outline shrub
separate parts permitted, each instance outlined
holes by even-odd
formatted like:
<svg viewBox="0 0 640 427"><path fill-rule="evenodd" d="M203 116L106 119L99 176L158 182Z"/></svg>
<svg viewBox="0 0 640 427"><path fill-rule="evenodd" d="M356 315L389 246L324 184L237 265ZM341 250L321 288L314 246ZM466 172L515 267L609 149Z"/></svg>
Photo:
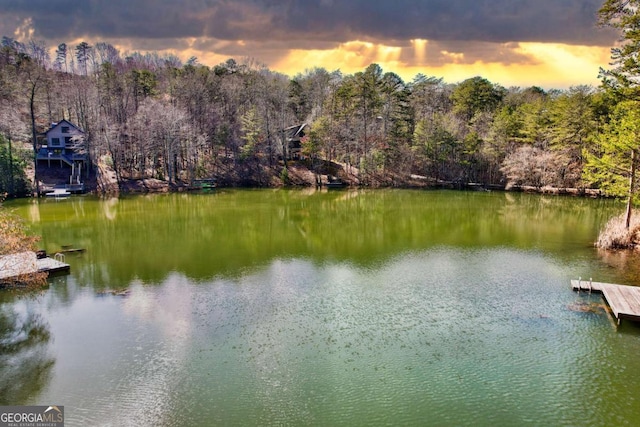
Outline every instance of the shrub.
<svg viewBox="0 0 640 427"><path fill-rule="evenodd" d="M2 200L0 198L0 269L8 271L15 271L19 273L16 277L6 278L2 279L1 285L32 287L46 285L47 274L38 272L26 271L28 264L19 260L24 259L19 254L35 250L38 238L28 234L24 222L18 217L8 212L1 204Z"/></svg>
<svg viewBox="0 0 640 427"><path fill-rule="evenodd" d="M640 243L640 217L636 216L632 216L628 230L625 225L625 214L611 218L600 233L595 244L596 247L604 249L631 249L637 247Z"/></svg>
<svg viewBox="0 0 640 427"><path fill-rule="evenodd" d="M289 183L289 173L287 168L285 166L280 173L280 178L282 182L284 185L288 185Z"/></svg>

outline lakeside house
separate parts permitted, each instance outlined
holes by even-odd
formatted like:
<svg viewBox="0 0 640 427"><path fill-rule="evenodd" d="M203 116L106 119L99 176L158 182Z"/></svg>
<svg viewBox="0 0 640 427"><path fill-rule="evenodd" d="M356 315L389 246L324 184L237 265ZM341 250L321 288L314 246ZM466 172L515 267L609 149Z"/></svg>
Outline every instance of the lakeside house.
<svg viewBox="0 0 640 427"><path fill-rule="evenodd" d="M65 178L65 188L70 191L75 192L84 191L83 174L83 170L86 169L88 158L84 148L85 132L74 124L66 120L61 120L60 122L52 123L50 128L42 136L40 145L36 156L39 167L53 168L62 169L62 173Z"/></svg>
<svg viewBox="0 0 640 427"><path fill-rule="evenodd" d="M305 135L308 127L307 123L291 126L283 130L285 140L288 151L287 158L291 160L298 160L303 159L301 141Z"/></svg>

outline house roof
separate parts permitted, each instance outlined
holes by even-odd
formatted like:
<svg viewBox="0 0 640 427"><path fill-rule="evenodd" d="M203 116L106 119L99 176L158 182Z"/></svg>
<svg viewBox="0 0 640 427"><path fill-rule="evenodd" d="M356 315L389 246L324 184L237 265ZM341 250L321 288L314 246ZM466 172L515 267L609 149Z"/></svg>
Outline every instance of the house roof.
<svg viewBox="0 0 640 427"><path fill-rule="evenodd" d="M59 122L55 123L52 123L50 129L45 132L45 136L46 135L53 130L63 125L67 125L73 128L79 132L84 134L84 131L74 124L70 122L65 119L64 119Z"/></svg>
<svg viewBox="0 0 640 427"><path fill-rule="evenodd" d="M300 138L301 134L304 129L304 128L308 126L307 123L302 123L304 124L291 126L290 127L283 129L286 134L288 139Z"/></svg>

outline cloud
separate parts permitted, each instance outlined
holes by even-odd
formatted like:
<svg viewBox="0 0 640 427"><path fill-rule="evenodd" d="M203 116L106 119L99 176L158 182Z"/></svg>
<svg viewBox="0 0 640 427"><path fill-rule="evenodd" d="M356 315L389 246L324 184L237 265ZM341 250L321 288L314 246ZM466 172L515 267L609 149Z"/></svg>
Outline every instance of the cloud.
<svg viewBox="0 0 640 427"><path fill-rule="evenodd" d="M540 0L536 1L490 0L484 1L470 0L398 0L391 2L378 2L374 5L367 0L354 0L346 2L304 2L288 2L289 7L284 9L278 22L294 34L304 33L307 28L312 33L333 34L337 39L369 37L375 39L416 39L496 42L501 43L517 41L547 42L551 41L572 44L610 44L610 35L597 30L595 26L597 11L601 4L601 0Z"/></svg>
<svg viewBox="0 0 640 427"><path fill-rule="evenodd" d="M518 63L524 65L534 65L538 63L538 60L532 56L523 53L520 47L520 43L494 43L478 41L426 41L423 45L421 54L417 49L421 49L417 45L414 49L414 56L405 61L417 65L441 66L447 64L464 64L468 65L480 62L491 63L501 63L507 65ZM423 59L416 62L416 56Z"/></svg>
<svg viewBox="0 0 640 427"><path fill-rule="evenodd" d="M352 72L374 62L381 64L386 70L402 73L405 79L409 73L427 72L455 79L492 72L500 79L515 81L529 68L537 70L537 77L544 70L566 79L578 75L577 70L564 64L579 64L580 70L597 77L597 68L608 63L601 54L616 42L616 33L596 27L597 12L603 0L399 0L379 2L367 0L8 0L0 0L0 34L12 37L43 39L53 48L63 41L73 46L83 40L90 43L109 42L125 53L133 51L152 51L175 54L183 60L195 55L202 64L214 65L230 58L253 58L278 71L294 73L316 66ZM599 58L590 58L588 64L574 60L573 51L588 55L587 48L593 48ZM561 46L550 50L556 56L544 55L538 48L546 46Z"/></svg>
<svg viewBox="0 0 640 427"><path fill-rule="evenodd" d="M547 0L527 1L501 0L396 0L392 2L373 2L366 0L184 0L0 0L0 7L16 22L31 18L37 36L58 40L88 36L111 38L176 38L205 37L222 40L276 40L286 42L290 48L301 48L312 41L340 43L352 40L374 41L424 39L439 41L469 41L499 43L520 42L551 42L585 45L610 45L613 39L611 32L595 29L596 15L602 0Z"/></svg>

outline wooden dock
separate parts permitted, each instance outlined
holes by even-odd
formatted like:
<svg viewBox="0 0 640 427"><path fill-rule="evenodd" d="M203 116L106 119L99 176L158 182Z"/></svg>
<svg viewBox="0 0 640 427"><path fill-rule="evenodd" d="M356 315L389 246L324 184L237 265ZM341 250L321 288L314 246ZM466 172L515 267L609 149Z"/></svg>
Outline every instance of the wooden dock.
<svg viewBox="0 0 640 427"><path fill-rule="evenodd" d="M609 306L618 323L623 319L627 319L635 321L640 321L640 287L613 284L580 280L571 280L571 285L573 290L578 292L583 291L601 293Z"/></svg>
<svg viewBox="0 0 640 427"><path fill-rule="evenodd" d="M65 262L64 254L56 254L53 258L47 257L37 258L36 252L27 251L18 253L0 256L0 283L7 283L12 281L24 274L28 274L40 272L48 273L49 275L57 273L69 273L70 269L70 265Z"/></svg>
<svg viewBox="0 0 640 427"><path fill-rule="evenodd" d="M59 273L70 273L70 265L57 259L46 257L37 260L37 266L39 272L46 272L50 274Z"/></svg>

